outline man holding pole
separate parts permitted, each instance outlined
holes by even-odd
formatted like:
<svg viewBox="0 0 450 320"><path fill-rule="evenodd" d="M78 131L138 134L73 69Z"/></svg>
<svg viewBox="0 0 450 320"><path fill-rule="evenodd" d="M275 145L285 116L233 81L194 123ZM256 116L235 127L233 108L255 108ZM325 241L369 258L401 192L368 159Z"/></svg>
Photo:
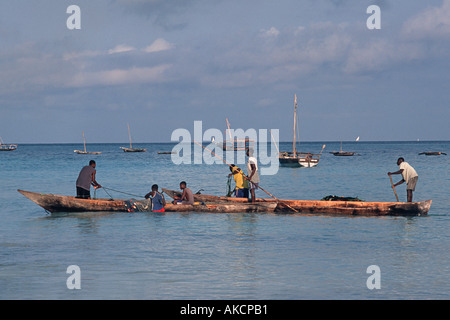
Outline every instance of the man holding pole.
<svg viewBox="0 0 450 320"><path fill-rule="evenodd" d="M405 161L404 158L400 157L397 161L397 163L399 166L399 170L395 172L388 172L389 177L390 176L394 174L401 174L403 178L402 180L397 183L393 185L393 188L405 182L407 183L407 202L412 202L413 196L413 191L415 191L415 189L418 179L418 175L414 168Z"/></svg>
<svg viewBox="0 0 450 320"><path fill-rule="evenodd" d="M255 190L258 189L258 185L260 181L258 168L257 163L257 161L255 157L253 157L253 150L247 149L246 153L248 157L247 168L247 177L244 179L248 180L251 197L251 203L256 203Z"/></svg>

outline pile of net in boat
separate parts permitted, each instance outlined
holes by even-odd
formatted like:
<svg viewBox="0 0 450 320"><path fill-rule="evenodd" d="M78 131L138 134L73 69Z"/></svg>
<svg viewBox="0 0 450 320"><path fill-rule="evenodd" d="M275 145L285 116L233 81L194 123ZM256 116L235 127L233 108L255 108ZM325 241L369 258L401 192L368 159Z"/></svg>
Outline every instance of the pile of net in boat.
<svg viewBox="0 0 450 320"><path fill-rule="evenodd" d="M365 201L363 200L362 200L357 197L345 197L333 195L329 195L322 198L321 201Z"/></svg>
<svg viewBox="0 0 450 320"><path fill-rule="evenodd" d="M152 203L151 199L145 200L139 200L131 199L126 201L125 202L125 208L126 208L128 212L147 212L152 211Z"/></svg>

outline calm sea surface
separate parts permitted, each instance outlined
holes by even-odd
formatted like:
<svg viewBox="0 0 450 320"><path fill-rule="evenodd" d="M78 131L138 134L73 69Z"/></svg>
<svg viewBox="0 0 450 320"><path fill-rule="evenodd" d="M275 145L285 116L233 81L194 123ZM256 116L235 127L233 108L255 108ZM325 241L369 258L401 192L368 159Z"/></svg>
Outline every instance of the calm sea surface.
<svg viewBox="0 0 450 320"><path fill-rule="evenodd" d="M18 193L17 189L74 196L76 179L80 169L92 158L97 161L97 180L103 186L142 197L154 183L169 189L177 189L180 181L185 180L194 192L200 189L206 194L225 195L228 169L224 164L209 165L205 164L173 165L170 155L159 155L156 151L170 151L175 144L135 144L148 149L145 153L124 153L118 144L89 144L88 151L102 151L102 155L79 155L72 152L83 147L75 144L21 145L15 152L0 152L0 299L267 299L271 300L322 299L450 299L449 221L450 217L450 142L349 142L343 144L343 150L359 152L359 157L335 157L328 152L340 149L340 143L325 143L326 147L317 168L280 168L276 175L262 177L260 186L279 198L304 199L320 199L326 195L356 196L367 201L396 201L386 172L399 170L395 161L401 155L418 171L419 179L413 200L433 200L429 215L420 217L362 217L313 215L166 213L70 213L48 214L41 208ZM81 270L81 289L69 290L66 283L68 276L67 267L76 264ZM379 267L381 288L369 290L366 283L371 274L366 271L371 264ZM301 151L320 152L323 142L301 144ZM424 151L443 151L449 155L436 156L417 155ZM401 200L406 200L406 187L404 183L396 189ZM130 198L134 196L109 191L114 198ZM281 143L280 149L290 152L291 144ZM97 197L109 197L103 189L96 191ZM257 196L267 198L265 193L258 191ZM401 176L393 176L396 183Z"/></svg>

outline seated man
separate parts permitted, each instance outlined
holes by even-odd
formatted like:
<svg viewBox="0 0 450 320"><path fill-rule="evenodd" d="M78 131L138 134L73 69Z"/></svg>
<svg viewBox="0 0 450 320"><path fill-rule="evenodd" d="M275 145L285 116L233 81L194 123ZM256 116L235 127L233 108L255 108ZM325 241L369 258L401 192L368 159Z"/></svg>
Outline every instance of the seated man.
<svg viewBox="0 0 450 320"><path fill-rule="evenodd" d="M180 199L176 198L173 202L175 204L191 205L194 204L194 197L192 192L188 187L187 189L187 185L185 181L181 181L183 182L180 182L180 189L183 190L183 191L182 195Z"/></svg>

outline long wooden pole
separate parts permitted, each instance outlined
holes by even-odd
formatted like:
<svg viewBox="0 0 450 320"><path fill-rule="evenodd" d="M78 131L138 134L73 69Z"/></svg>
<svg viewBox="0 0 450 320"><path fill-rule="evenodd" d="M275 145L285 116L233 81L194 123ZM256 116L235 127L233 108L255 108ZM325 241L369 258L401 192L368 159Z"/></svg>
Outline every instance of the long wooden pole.
<svg viewBox="0 0 450 320"><path fill-rule="evenodd" d="M194 143L195 143L211 153L212 154L220 159L226 164L230 167L232 168L232 166L225 161L225 160L218 156L212 151L205 147L201 144L200 144L194 140L193 139ZM265 190L260 186L258 184L258 188L260 189L273 198L278 201L280 201L280 200ZM294 211L298 213L298 211L287 204L282 202L279 202L283 205L284 205Z"/></svg>
<svg viewBox="0 0 450 320"><path fill-rule="evenodd" d="M396 197L397 201L398 203L399 201L399 199L395 189L395 187L393 183L391 175L389 175L390 180L392 188Z"/></svg>

